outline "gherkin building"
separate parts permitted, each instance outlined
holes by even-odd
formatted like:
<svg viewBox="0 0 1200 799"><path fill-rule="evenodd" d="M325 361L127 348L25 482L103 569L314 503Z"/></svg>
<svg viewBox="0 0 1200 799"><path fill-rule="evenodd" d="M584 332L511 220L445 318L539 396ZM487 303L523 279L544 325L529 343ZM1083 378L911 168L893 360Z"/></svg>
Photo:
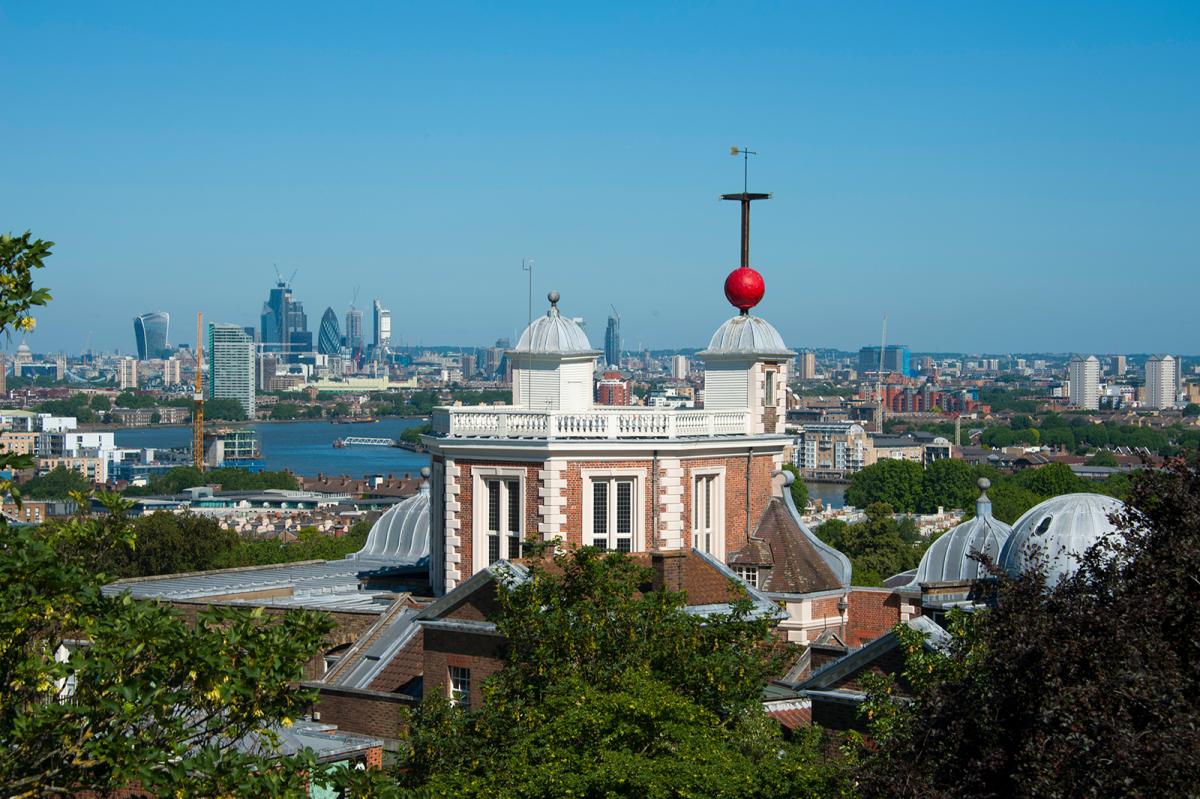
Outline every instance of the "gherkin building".
<svg viewBox="0 0 1200 799"><path fill-rule="evenodd" d="M337 316L330 306L324 313L320 325L318 339L318 353L325 355L337 355L341 349L341 336Z"/></svg>

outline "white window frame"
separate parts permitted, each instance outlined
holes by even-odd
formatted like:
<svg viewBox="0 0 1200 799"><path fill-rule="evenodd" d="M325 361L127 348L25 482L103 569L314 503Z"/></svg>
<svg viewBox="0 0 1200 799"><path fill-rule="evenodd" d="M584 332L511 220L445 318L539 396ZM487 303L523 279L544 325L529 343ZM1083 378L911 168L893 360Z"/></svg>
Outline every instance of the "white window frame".
<svg viewBox="0 0 1200 799"><path fill-rule="evenodd" d="M592 547L596 538L594 531L594 486L598 481L608 482L608 517L610 521L607 539L607 549L616 551L618 537L615 527L617 493L613 485L620 481L631 481L633 485L631 515L630 552L644 551L646 470L642 469L581 469L581 479L583 483L583 524L581 544Z"/></svg>
<svg viewBox="0 0 1200 799"><path fill-rule="evenodd" d="M776 402L776 371L772 369L766 369L764 377L764 407L769 408L775 406Z"/></svg>
<svg viewBox="0 0 1200 799"><path fill-rule="evenodd" d="M692 469L690 476L691 512L687 522L690 535L689 545L723 561L725 556L725 469L721 467ZM701 479L709 484L713 494L709 508L709 521L707 531L698 527L698 515L702 509L698 490ZM710 536L709 549L699 545L701 533Z"/></svg>
<svg viewBox="0 0 1200 799"><path fill-rule="evenodd" d="M464 710L469 710L471 706L471 671L468 667L448 666L447 688L449 701L452 706L460 707Z"/></svg>
<svg viewBox="0 0 1200 799"><path fill-rule="evenodd" d="M491 564L489 549L489 481L516 482L520 506L518 513L519 528L515 537L507 528L509 492L502 489L500 493L500 559L511 559L505 542L515 538L524 541L527 533L526 504L526 470L518 467L474 467L472 471L473 483L472 554L472 572L481 571Z"/></svg>
<svg viewBox="0 0 1200 799"><path fill-rule="evenodd" d="M733 566L735 574L748 585L753 588L759 588L760 569L756 566Z"/></svg>

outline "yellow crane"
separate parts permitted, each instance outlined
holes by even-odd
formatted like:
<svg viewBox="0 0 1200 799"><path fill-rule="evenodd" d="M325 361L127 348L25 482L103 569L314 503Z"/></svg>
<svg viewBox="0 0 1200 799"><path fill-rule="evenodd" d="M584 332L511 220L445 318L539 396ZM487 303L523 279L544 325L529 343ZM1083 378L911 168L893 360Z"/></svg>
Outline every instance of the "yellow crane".
<svg viewBox="0 0 1200 799"><path fill-rule="evenodd" d="M204 458L204 405L203 382L203 361L202 312L198 312L196 334L195 383L193 414L193 462L196 469L203 472L205 467Z"/></svg>

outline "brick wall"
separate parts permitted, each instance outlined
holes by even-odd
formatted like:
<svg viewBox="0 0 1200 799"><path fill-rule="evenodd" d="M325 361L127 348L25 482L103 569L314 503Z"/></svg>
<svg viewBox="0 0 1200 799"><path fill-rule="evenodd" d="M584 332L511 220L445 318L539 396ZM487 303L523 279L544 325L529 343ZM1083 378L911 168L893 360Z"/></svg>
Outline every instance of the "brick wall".
<svg viewBox="0 0 1200 799"><path fill-rule="evenodd" d="M858 706L854 704L828 700L818 697L813 697L811 711L813 724L832 730L853 730L866 731L865 723L857 717Z"/></svg>
<svg viewBox="0 0 1200 799"><path fill-rule="evenodd" d="M320 714L320 723L336 724L340 730L387 739L399 738L403 728L406 709L417 704L413 698L400 694L346 688L306 683L305 687L319 689L318 697L311 710Z"/></svg>
<svg viewBox="0 0 1200 799"><path fill-rule="evenodd" d="M458 460L454 462L460 470L458 481L459 489L458 500L460 509L458 513L460 545L459 582L463 582L476 572L473 565L474 553L474 520L475 510L474 499L475 477L474 469L480 466L519 469L524 471L523 524L526 538L537 535L539 516L539 471L544 468L543 462L480 461Z"/></svg>
<svg viewBox="0 0 1200 799"><path fill-rule="evenodd" d="M882 591L855 590L851 590L849 597L847 643L851 646L860 646L885 634L901 620L900 613L901 598L898 594Z"/></svg>
<svg viewBox="0 0 1200 799"><path fill-rule="evenodd" d="M448 692L449 666L471 669L471 707L479 707L482 703L481 685L485 679L501 669L504 664L501 655L502 641L499 637L462 632L453 632L431 629L425 629L425 642L423 690L427 695L436 692Z"/></svg>

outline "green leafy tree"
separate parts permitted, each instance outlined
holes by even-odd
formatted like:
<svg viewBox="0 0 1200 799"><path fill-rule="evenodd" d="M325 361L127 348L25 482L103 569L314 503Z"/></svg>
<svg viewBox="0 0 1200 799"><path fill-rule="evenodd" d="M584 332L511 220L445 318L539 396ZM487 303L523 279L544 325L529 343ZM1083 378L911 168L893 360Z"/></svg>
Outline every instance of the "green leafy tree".
<svg viewBox="0 0 1200 799"><path fill-rule="evenodd" d="M248 418L244 408L239 400L228 398L206 399L204 409L206 419L230 421L244 421Z"/></svg>
<svg viewBox="0 0 1200 799"><path fill-rule="evenodd" d="M104 412L111 410L112 406L111 400L106 395L98 394L91 397L90 406L93 411Z"/></svg>
<svg viewBox="0 0 1200 799"><path fill-rule="evenodd" d="M117 395L115 403L117 407L133 409L143 409L153 407L157 404L153 395L146 393L142 393L127 391Z"/></svg>
<svg viewBox="0 0 1200 799"><path fill-rule="evenodd" d="M1016 581L999 574L996 606L951 620L949 641L942 650L929 651L914 631L897 627L907 659L904 675L908 698L893 702L886 682L874 685L867 710L873 723L873 746L864 750L856 784L864 797L1190 796L1200 781L1200 729L1194 722L1200 715L1200 620L1196 574L1200 573L1200 460L1172 462L1169 470L1140 472L1130 494L1130 508L1117 519L1123 535L1112 537L1083 558L1078 573L1048 590L1036 572Z"/></svg>
<svg viewBox="0 0 1200 799"><path fill-rule="evenodd" d="M1113 453L1107 450L1103 450L1096 453L1089 461L1090 465L1096 466L1115 467L1119 466L1119 462Z"/></svg>
<svg viewBox="0 0 1200 799"><path fill-rule="evenodd" d="M910 513L916 511L922 488L923 469L920 464L909 461L884 459L853 474L845 495L848 504L864 508L874 503L886 503L897 511Z"/></svg>
<svg viewBox="0 0 1200 799"><path fill-rule="evenodd" d="M131 525L137 546L121 548L112 554L112 563L107 570L122 577L137 577L205 570L218 568L222 558L240 545L239 537L231 531L225 530L213 519L196 515L159 512L137 518Z"/></svg>
<svg viewBox="0 0 1200 799"><path fill-rule="evenodd" d="M789 472L793 475L793 479L790 490L793 501L798 510L803 513L809 501L809 492L807 486L801 478L798 468L792 464L784 464L783 469Z"/></svg>
<svg viewBox="0 0 1200 799"><path fill-rule="evenodd" d="M306 777L315 765L311 753L287 758L273 757L273 729L288 725L312 699L293 687L331 624L323 615L291 611L277 620L265 618L262 610L209 609L200 613L192 625L167 606L103 594L101 588L108 579L98 559L115 548L137 545L125 517L129 506L114 495L101 495L109 514L98 519L79 516L59 525L8 527L0 532L0 785L1 796L106 795L135 784L154 796L304 796ZM0 330L33 330L29 309L50 299L46 290L33 288L32 270L42 267L52 245L24 237L0 236ZM0 452L0 471L30 468L30 457ZM262 754L242 754L234 745L252 734L259 737ZM0 481L16 498L21 494L6 481Z"/></svg>
<svg viewBox="0 0 1200 799"><path fill-rule="evenodd" d="M1088 484L1074 473L1067 464L1053 463L1037 468L1024 470L1015 475L1014 480L1017 484L1043 497L1052 497L1064 494L1088 491Z"/></svg>
<svg viewBox="0 0 1200 799"><path fill-rule="evenodd" d="M1183 410L1181 414L1185 417L1190 418L1200 417L1200 404L1194 403L1188 403Z"/></svg>
<svg viewBox="0 0 1200 799"><path fill-rule="evenodd" d="M59 465L43 476L32 478L21 486L21 493L25 498L34 499L68 499L73 493L88 492L92 487L90 481L80 472Z"/></svg>
<svg viewBox="0 0 1200 799"><path fill-rule="evenodd" d="M934 513L940 507L948 509L971 509L979 493L976 476L973 469L963 461L955 459L941 459L930 464L922 473L921 488L916 510L921 513Z"/></svg>
<svg viewBox="0 0 1200 799"><path fill-rule="evenodd" d="M509 583L499 590L496 625L507 641L505 667L485 683L483 707L469 712L449 707L441 695L430 695L415 715L398 775L403 784L437 795L550 797L567 796L646 797L688 796L735 797L839 796L848 790L839 772L820 756L820 734L812 731L795 742L784 741L762 712L761 685L783 664L770 632L772 622L752 617L743 602L730 615L701 619L685 612L683 595L649 589L651 574L626 556L583 548L531 561L528 580Z"/></svg>
<svg viewBox="0 0 1200 799"><path fill-rule="evenodd" d="M987 491L992 503L992 514L998 519L1009 524L1013 523L1028 510L1042 501L1046 498L1020 485L1009 479L993 480L993 486Z"/></svg>

